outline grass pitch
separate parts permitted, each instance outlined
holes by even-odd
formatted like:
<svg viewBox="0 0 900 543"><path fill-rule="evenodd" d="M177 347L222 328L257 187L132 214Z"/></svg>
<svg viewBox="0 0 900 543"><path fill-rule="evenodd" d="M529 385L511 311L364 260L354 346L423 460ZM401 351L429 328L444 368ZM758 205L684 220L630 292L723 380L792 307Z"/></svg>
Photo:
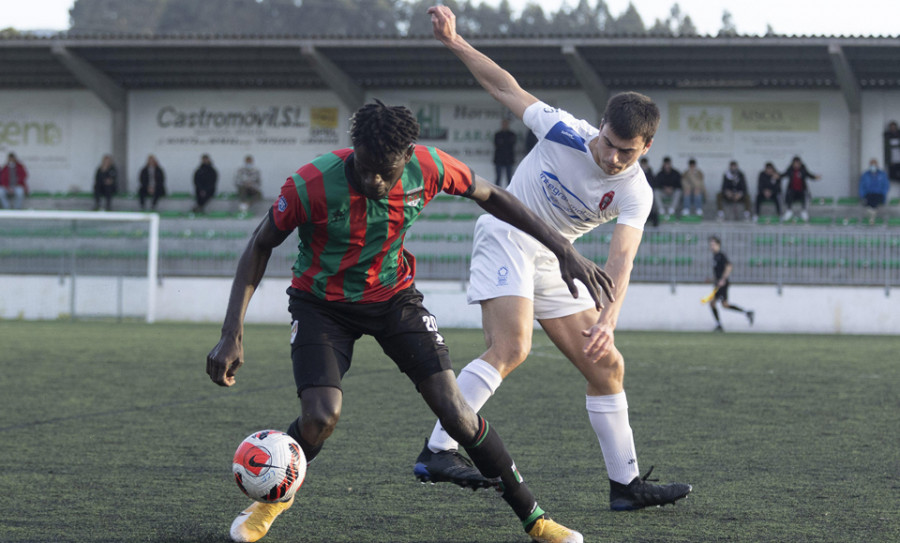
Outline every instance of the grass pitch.
<svg viewBox="0 0 900 543"><path fill-rule="evenodd" d="M589 542L900 542L900 339L894 337L641 333L621 333L616 340L626 359L626 385L641 471L655 465L660 480L692 482L694 493L676 505L628 513L608 512L608 486L599 447L586 419L583 379L538 332L530 359L507 380L482 412L497 427L542 506L557 520L582 532ZM0 322L0 542L227 542L229 522L247 503L230 476L231 454L242 438L256 429L285 427L299 413L288 356L288 326L247 326L245 341L246 362L233 389L218 388L205 375L205 354L218 341L218 325ZM294 507L278 519L264 542L528 542L512 512L495 492L470 492L448 485L421 485L412 477L412 465L434 420L410 383L368 338L359 343L346 380L342 420L308 474ZM483 351L481 331L443 330L457 369Z"/></svg>

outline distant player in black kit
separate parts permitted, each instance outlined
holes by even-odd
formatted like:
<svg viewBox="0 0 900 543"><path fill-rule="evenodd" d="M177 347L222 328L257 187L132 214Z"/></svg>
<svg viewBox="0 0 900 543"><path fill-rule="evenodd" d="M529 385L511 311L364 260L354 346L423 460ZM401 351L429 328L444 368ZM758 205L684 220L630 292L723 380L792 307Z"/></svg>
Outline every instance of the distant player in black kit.
<svg viewBox="0 0 900 543"><path fill-rule="evenodd" d="M754 311L750 310L746 310L728 302L728 296L729 278L733 269L733 266L726 256L721 250L721 240L715 236L709 236L709 245L713 254L715 281L715 294L710 306L717 325L714 331L719 332L724 332L720 319L718 310L716 304L721 300L722 307L745 314L751 326L754 321Z"/></svg>

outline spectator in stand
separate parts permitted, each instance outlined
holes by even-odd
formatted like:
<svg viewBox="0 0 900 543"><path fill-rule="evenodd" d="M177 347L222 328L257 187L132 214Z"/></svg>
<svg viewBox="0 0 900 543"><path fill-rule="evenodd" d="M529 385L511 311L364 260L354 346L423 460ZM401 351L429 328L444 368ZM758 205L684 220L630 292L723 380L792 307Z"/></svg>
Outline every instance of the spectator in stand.
<svg viewBox="0 0 900 543"><path fill-rule="evenodd" d="M878 208L886 202L888 193L890 188L887 172L879 168L878 160L873 157L870 161L869 167L861 176L859 182L859 196L865 208L869 224L874 224Z"/></svg>
<svg viewBox="0 0 900 543"><path fill-rule="evenodd" d="M791 164L780 177L788 179L785 192L785 206L786 210L781 220L787 221L793 217L793 213L792 209L794 202L798 201L802 204L801 217L803 221L809 221L808 208L810 197L810 192L808 186L807 179L820 180L820 176L809 172L799 156L795 156L792 160Z"/></svg>
<svg viewBox="0 0 900 543"><path fill-rule="evenodd" d="M670 157L663 158L662 167L655 177L654 196L656 207L662 212L666 211L664 198L669 198L669 204L666 215L670 216L674 214L680 203L682 194L682 177L679 171L673 168Z"/></svg>
<svg viewBox="0 0 900 543"><path fill-rule="evenodd" d="M20 161L19 162L14 152L9 152L7 162L0 171L0 203L3 209L22 209L24 204L25 197L29 196L29 191L27 183L28 172ZM13 198L12 204L9 198Z"/></svg>
<svg viewBox="0 0 900 543"><path fill-rule="evenodd" d="M495 184L500 187L504 186L508 186L512 176L513 167L515 160L515 146L517 138L516 134L509 128L510 123L508 119L503 119L501 123L501 129L494 134L494 153L493 160L495 167ZM505 172L505 185L501 182Z"/></svg>
<svg viewBox="0 0 900 543"><path fill-rule="evenodd" d="M682 176L683 201L682 216L686 216L690 214L692 207L696 216L703 216L703 206L706 196L704 176L703 172L697 167L697 163L695 159L691 158L688 162L688 168Z"/></svg>
<svg viewBox="0 0 900 543"><path fill-rule="evenodd" d="M757 219L760 214L761 204L765 202L769 202L774 203L778 217L781 217L781 205L780 201L781 193L781 175L776 171L774 166L771 162L767 162L763 171L760 172L758 178L758 187L755 204L755 214Z"/></svg>
<svg viewBox="0 0 900 543"><path fill-rule="evenodd" d="M655 190L655 179L653 171L649 163L649 161L645 156L639 159L639 165L643 171L650 187ZM656 203L655 198L647 221L655 227L658 227L659 223L659 210Z"/></svg>
<svg viewBox="0 0 900 543"><path fill-rule="evenodd" d="M146 164L141 170L139 176L139 201L141 210L145 210L148 198L151 202L151 208L154 212L157 208L159 200L166 195L165 176L163 169L159 165L155 155L149 155Z"/></svg>
<svg viewBox="0 0 900 543"><path fill-rule="evenodd" d="M95 173L93 192L95 203L93 210L97 211L101 209L101 200L105 201L103 209L107 211L112 211L111 201L117 190L117 170L111 155L107 154L103 156L100 166L99 166Z"/></svg>
<svg viewBox="0 0 900 543"><path fill-rule="evenodd" d="M235 175L235 182L238 192L240 211L245 214L248 210L250 205L262 197L260 172L254 165L254 160L251 155L247 155L243 166L238 169Z"/></svg>
<svg viewBox="0 0 900 543"><path fill-rule="evenodd" d="M890 181L900 183L900 130L896 121L891 121L888 125L887 129L884 133L884 162L888 175Z"/></svg>
<svg viewBox="0 0 900 543"><path fill-rule="evenodd" d="M725 217L724 206L727 205L743 204L743 220L749 220L751 216L751 202L744 173L739 169L737 161L732 160L729 164L729 167L723 175L721 189L717 196L717 218L722 221Z"/></svg>
<svg viewBox="0 0 900 543"><path fill-rule="evenodd" d="M213 167L209 154L203 154L201 158L201 163L194 173L193 180L196 204L193 209L193 213L205 213L205 207L215 194L218 177L218 171Z"/></svg>

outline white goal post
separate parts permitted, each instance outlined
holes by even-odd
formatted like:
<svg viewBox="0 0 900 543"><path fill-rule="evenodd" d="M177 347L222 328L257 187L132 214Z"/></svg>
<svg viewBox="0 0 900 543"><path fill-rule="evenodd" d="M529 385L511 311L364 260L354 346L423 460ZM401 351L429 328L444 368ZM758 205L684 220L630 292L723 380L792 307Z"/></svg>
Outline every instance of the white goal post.
<svg viewBox="0 0 900 543"><path fill-rule="evenodd" d="M115 248L133 246L137 237L144 238L143 232L121 234L109 229L113 223L148 223L146 238L147 242L146 261L147 298L146 303L146 322L151 323L155 322L156 306L156 293L158 278L159 234L160 216L155 213L35 210L0 210L0 231L3 241L0 247L4 260L9 259L8 265L17 259L23 261L29 258L43 258L44 262L52 252L62 253L67 240L61 229L59 239L55 239L53 225L60 225L60 221L68 221L74 230L80 225L102 224L108 228L97 229L93 252L88 251L79 258L88 259L93 254L114 261L125 250ZM72 270L72 305L74 309L75 290L75 274ZM105 271L112 275L123 274L111 266ZM29 270L27 265L14 273L27 275Z"/></svg>

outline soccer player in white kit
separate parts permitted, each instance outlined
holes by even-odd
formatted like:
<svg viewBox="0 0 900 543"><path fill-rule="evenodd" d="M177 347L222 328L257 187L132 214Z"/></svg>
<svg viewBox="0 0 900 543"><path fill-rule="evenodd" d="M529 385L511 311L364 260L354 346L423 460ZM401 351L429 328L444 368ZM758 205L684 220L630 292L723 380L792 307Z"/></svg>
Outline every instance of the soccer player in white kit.
<svg viewBox="0 0 900 543"><path fill-rule="evenodd" d="M531 348L533 322L536 318L552 341L587 379L586 410L600 444L610 481L610 509L629 510L675 502L689 494L692 486L681 483L657 485L640 476L624 390L624 360L614 343L614 331L629 282L632 266L653 201L652 191L637 160L648 151L659 123L659 110L648 97L634 92L612 96L598 128L561 110L547 105L521 88L509 73L467 43L456 31L454 14L445 6L430 7L434 36L462 60L481 85L497 100L511 110L538 137L538 143L518 166L508 190L572 242L602 223L617 219L605 268L615 283L614 298L599 309L580 283L578 297L574 299L559 276L557 259L534 239L515 228L487 216L479 218L475 231L468 302L481 304L487 351L462 369L457 380L466 400L478 412L509 373L525 360ZM437 423L413 470L420 480L447 481L474 487L488 485L456 450L458 446Z"/></svg>

